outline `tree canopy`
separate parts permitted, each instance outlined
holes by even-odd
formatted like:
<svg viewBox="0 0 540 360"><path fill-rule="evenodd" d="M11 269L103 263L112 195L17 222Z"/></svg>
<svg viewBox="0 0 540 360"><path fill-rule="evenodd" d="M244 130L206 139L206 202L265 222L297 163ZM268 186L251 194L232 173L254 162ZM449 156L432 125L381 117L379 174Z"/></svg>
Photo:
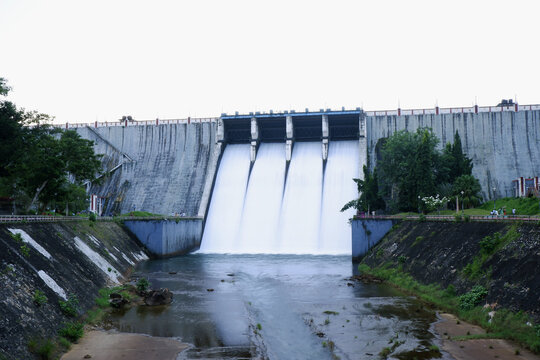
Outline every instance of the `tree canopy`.
<svg viewBox="0 0 540 360"><path fill-rule="evenodd" d="M74 131L64 131L47 124L52 119L47 115L35 112L28 112L23 109L18 109L11 101L4 100L0 102L0 196L13 198L27 211L32 208L42 210L49 205L68 204L75 204L76 210L83 210L87 203L81 204L81 187L85 182L95 178L101 167L100 157L94 153L93 142L82 138ZM9 90L4 79L0 77L0 94L4 96L8 94Z"/></svg>
<svg viewBox="0 0 540 360"><path fill-rule="evenodd" d="M437 149L439 141L430 128L419 128L415 132L399 131L387 138L381 140L377 146L380 150L377 165L372 174L364 167L364 180L352 179L358 184L359 198L351 201L345 205L342 211L352 207L361 210L384 208L389 212L429 210L424 200L429 198L446 199L458 195L467 207L474 206L480 203L479 193L481 189L478 180L472 176L472 160L463 153L461 138L456 130L453 144L447 144L442 152Z"/></svg>

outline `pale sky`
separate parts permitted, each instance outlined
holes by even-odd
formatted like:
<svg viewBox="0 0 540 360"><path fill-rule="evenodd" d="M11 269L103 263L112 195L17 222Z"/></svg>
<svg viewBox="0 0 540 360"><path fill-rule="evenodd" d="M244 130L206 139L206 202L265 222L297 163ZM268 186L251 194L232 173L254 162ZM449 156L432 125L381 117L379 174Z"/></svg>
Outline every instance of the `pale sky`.
<svg viewBox="0 0 540 360"><path fill-rule="evenodd" d="M37 110L56 117L56 122L113 121L130 114L136 119L174 118L218 116L222 113L278 110L363 107L365 111L404 108L433 108L436 102L442 107L473 105L476 98L479 105L495 105L503 98L516 98L520 104L540 104L540 1L436 1L349 1L213 0L170 1L100 0L0 0L0 77L6 77L13 90L8 98L28 110Z"/></svg>

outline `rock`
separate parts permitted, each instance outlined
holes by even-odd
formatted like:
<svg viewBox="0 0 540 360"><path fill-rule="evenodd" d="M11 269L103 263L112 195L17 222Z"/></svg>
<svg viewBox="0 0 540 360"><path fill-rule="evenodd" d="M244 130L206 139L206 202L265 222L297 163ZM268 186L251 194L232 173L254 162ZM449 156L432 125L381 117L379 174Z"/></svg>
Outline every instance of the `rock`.
<svg viewBox="0 0 540 360"><path fill-rule="evenodd" d="M116 293L111 293L109 302L110 306L117 308L121 308L122 307L126 304L130 302L121 295L122 294Z"/></svg>
<svg viewBox="0 0 540 360"><path fill-rule="evenodd" d="M166 288L157 290L151 290L147 292L144 297L144 303L149 306L166 305L172 303L173 294Z"/></svg>

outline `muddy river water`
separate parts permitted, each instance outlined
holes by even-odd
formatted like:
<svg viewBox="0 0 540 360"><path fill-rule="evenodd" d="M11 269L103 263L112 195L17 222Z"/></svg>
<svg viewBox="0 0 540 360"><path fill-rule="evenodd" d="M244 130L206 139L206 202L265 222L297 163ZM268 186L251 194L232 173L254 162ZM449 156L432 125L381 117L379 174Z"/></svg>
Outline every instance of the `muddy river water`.
<svg viewBox="0 0 540 360"><path fill-rule="evenodd" d="M411 297L404 296L388 286L376 284L366 284L349 280L355 269L348 256L232 255L193 254L181 257L143 262L137 267L134 277L148 277L153 288L169 288L174 294L172 305L154 308L141 306L113 316L113 326L122 331L177 338L192 345L190 349L181 354L180 358L192 359L207 358L235 359L254 358L287 359L378 359L381 351L390 351L390 357L401 359L423 359L448 357L434 350L439 343L432 330L432 325L436 320L436 314Z"/></svg>

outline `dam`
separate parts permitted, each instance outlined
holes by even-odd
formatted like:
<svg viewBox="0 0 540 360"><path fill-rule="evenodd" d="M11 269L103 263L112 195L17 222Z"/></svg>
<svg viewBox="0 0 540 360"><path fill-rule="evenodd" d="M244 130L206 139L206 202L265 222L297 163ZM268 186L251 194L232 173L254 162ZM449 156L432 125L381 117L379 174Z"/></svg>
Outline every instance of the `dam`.
<svg viewBox="0 0 540 360"><path fill-rule="evenodd" d="M107 173L101 185L91 185L89 192L101 197L104 215L140 210L167 215L176 213L198 218L203 224L198 240L201 252L317 254L350 254L350 229L346 219L351 215L339 213L339 207L356 196L356 186L350 179L361 176L362 165L376 166L378 141L400 130L414 131L421 127L430 127L439 139L441 148L451 141L456 130L460 134L464 151L473 161L473 175L479 179L484 200L513 195L513 180L522 176L537 176L536 172L540 167L540 105L515 105L510 106L380 111L365 112L361 109L336 111L323 109L319 111L236 114L207 119L165 120L65 125L77 130L81 136L95 141L96 152L104 154L103 160ZM220 237L218 244L213 240L217 233ZM256 235L257 241L250 241Z"/></svg>

